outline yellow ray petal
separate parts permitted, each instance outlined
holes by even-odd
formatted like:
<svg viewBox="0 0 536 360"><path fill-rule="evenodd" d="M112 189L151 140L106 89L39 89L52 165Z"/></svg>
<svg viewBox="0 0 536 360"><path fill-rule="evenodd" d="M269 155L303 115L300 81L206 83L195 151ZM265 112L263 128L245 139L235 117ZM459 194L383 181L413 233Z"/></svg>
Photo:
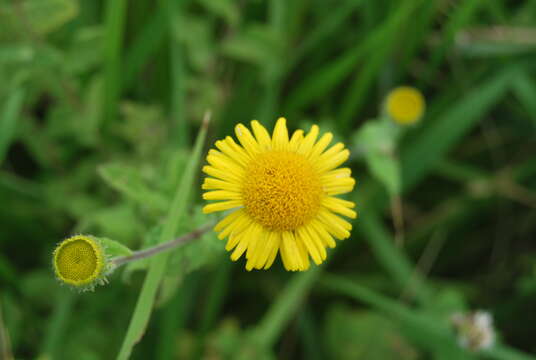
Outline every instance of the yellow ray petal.
<svg viewBox="0 0 536 360"><path fill-rule="evenodd" d="M208 204L203 207L203 212L204 214L208 214L214 212L227 210L241 206L243 206L243 202L240 200L228 200L230 201L226 201Z"/></svg>
<svg viewBox="0 0 536 360"><path fill-rule="evenodd" d="M286 119L281 117L277 121L273 132L272 141L272 146L274 150L280 151L284 151L288 150L289 139L288 136L288 131L286 125Z"/></svg>
<svg viewBox="0 0 536 360"><path fill-rule="evenodd" d="M250 159L246 152L239 145L235 143L236 147L232 144L234 141L229 135L226 139L217 141L215 142L215 146L223 153L229 157L234 159L238 162L245 167L248 163Z"/></svg>
<svg viewBox="0 0 536 360"><path fill-rule="evenodd" d="M264 269L267 269L271 267L278 253L280 248L281 238L279 234L280 233L271 233L272 235L270 239L271 245L271 250L266 262L265 266L264 264Z"/></svg>
<svg viewBox="0 0 536 360"><path fill-rule="evenodd" d="M348 217L354 219L357 217L357 213L353 210L352 210L345 206L340 202L338 201L339 199L332 197L325 197L322 201L322 205L334 212Z"/></svg>
<svg viewBox="0 0 536 360"><path fill-rule="evenodd" d="M348 149L345 149L332 156L328 158L324 158L324 156L320 157L317 164L317 168L319 172L325 172L333 169L337 167L346 161L349 157L350 153Z"/></svg>
<svg viewBox="0 0 536 360"><path fill-rule="evenodd" d="M312 239L313 243L321 257L322 261L326 259L327 258L327 254L325 246L322 241L320 237L317 233L315 229L309 224L305 226L304 226L303 230L308 233L310 238Z"/></svg>
<svg viewBox="0 0 536 360"><path fill-rule="evenodd" d="M237 184L217 179L209 177L206 177L202 186L202 189L207 190L214 190L218 189L230 191L235 192L240 192L241 190L241 186Z"/></svg>
<svg viewBox="0 0 536 360"><path fill-rule="evenodd" d="M231 260L234 261L238 260L247 249L249 245L252 238L249 235L251 231L252 227L249 227L247 230L240 234L235 235L239 237L239 242L238 244L231 255Z"/></svg>
<svg viewBox="0 0 536 360"><path fill-rule="evenodd" d="M291 151L295 152L301 144L303 140L304 136L303 135L303 130L299 129L294 132L289 142L289 151Z"/></svg>
<svg viewBox="0 0 536 360"><path fill-rule="evenodd" d="M313 219L310 223L310 225L316 232L322 240L324 244L331 248L335 248L336 244L333 238L330 233L326 230L324 226L319 220L315 219Z"/></svg>
<svg viewBox="0 0 536 360"><path fill-rule="evenodd" d="M289 265L289 270L295 271L300 269L302 267L301 262L301 258L298 252L298 249L296 245L295 240L291 232L286 231L282 233L282 245L281 249L283 250L283 254L286 255L286 259Z"/></svg>
<svg viewBox="0 0 536 360"><path fill-rule="evenodd" d="M269 134L265 127L260 124L256 119L251 122L251 126L256 139L262 149L265 150L271 149L272 145L272 142Z"/></svg>
<svg viewBox="0 0 536 360"><path fill-rule="evenodd" d="M309 255L302 238L295 237L295 242L296 246L300 259L300 263L301 267L298 270L303 271L308 270L310 266Z"/></svg>
<svg viewBox="0 0 536 360"><path fill-rule="evenodd" d="M234 222L242 216L246 216L244 215L244 211L243 209L239 209L239 210L233 212L228 215L217 223L214 228L214 231L219 232Z"/></svg>
<svg viewBox="0 0 536 360"><path fill-rule="evenodd" d="M333 138L333 134L328 132L323 135L320 139L313 147L310 152L309 157L311 160L318 158L321 154L327 147L332 140Z"/></svg>
<svg viewBox="0 0 536 360"><path fill-rule="evenodd" d="M264 259L264 263L268 255L266 250L268 233L262 230L257 234L251 234L252 238L256 238L257 240L255 247L250 251L251 245L248 249L246 256L248 260L246 266L246 270L250 271L254 268L259 268L255 265Z"/></svg>
<svg viewBox="0 0 536 360"><path fill-rule="evenodd" d="M202 195L203 199L208 200L241 200L242 198L241 194L236 192L232 192L223 190L215 190L217 191L212 191L206 192Z"/></svg>
<svg viewBox="0 0 536 360"><path fill-rule="evenodd" d="M225 250L230 251L234 249L239 242L241 238L241 236L239 235L235 235L231 233L229 236L228 240L225 247Z"/></svg>
<svg viewBox="0 0 536 360"><path fill-rule="evenodd" d="M203 172L215 178L216 178L229 182L237 184L241 184L242 182L242 178L233 173L224 171L220 169L215 168L212 166L205 165L202 169Z"/></svg>
<svg viewBox="0 0 536 360"><path fill-rule="evenodd" d="M350 235L348 227L351 229L351 225L340 218L326 211L320 210L317 216L320 221L324 224L326 230L340 240L348 238Z"/></svg>
<svg viewBox="0 0 536 360"><path fill-rule="evenodd" d="M324 173L321 177L321 181L324 182L328 182L350 177L352 172L350 168L339 168Z"/></svg>
<svg viewBox="0 0 536 360"><path fill-rule="evenodd" d="M330 196L345 194L351 192L353 189L354 185L353 183L347 186L339 186L327 187L323 188L326 194Z"/></svg>
<svg viewBox="0 0 536 360"><path fill-rule="evenodd" d="M218 238L221 240L230 235L233 234L237 235L242 233L252 224L252 219L244 213L240 216L233 222L229 225L222 231L218 234ZM238 210L243 212L243 209Z"/></svg>
<svg viewBox="0 0 536 360"><path fill-rule="evenodd" d="M220 153L221 154L217 155L212 154L207 156L207 162L215 168L221 170L228 172L232 172L238 176L243 177L245 173L244 168L238 163L230 159L224 155Z"/></svg>
<svg viewBox="0 0 536 360"><path fill-rule="evenodd" d="M238 124L235 128L235 133L239 141L246 151L250 156L254 156L260 152L261 150L259 145L247 127L242 124Z"/></svg>
<svg viewBox="0 0 536 360"><path fill-rule="evenodd" d="M254 222L251 226L251 228L248 235L250 237L250 241L246 255L246 258L249 259L254 255L257 250L256 250L260 244L260 242L265 239L261 239L262 227L258 224Z"/></svg>
<svg viewBox="0 0 536 360"><path fill-rule="evenodd" d="M298 229L296 233L296 238L301 240L301 243L303 243L309 254L313 260L317 265L321 263L322 263L322 258L313 240L303 226L302 228Z"/></svg>
<svg viewBox="0 0 536 360"><path fill-rule="evenodd" d="M298 149L297 152L303 154L308 155L311 151L319 133L319 129L317 125L313 125L308 133L303 140Z"/></svg>

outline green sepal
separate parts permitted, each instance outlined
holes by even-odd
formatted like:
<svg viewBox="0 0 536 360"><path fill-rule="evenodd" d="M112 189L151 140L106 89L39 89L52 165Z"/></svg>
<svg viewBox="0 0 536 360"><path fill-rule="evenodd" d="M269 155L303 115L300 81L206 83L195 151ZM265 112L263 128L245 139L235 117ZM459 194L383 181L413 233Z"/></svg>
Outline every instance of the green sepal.
<svg viewBox="0 0 536 360"><path fill-rule="evenodd" d="M107 257L128 256L133 254L132 250L117 241L107 238L95 237L102 245L104 250Z"/></svg>

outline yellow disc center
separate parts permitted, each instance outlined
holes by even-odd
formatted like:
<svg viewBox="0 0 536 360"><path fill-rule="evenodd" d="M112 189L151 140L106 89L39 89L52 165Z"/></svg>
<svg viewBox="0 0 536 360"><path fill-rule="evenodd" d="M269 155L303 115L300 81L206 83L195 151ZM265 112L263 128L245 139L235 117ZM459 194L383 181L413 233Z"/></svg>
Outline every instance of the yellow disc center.
<svg viewBox="0 0 536 360"><path fill-rule="evenodd" d="M320 178L307 159L302 155L290 152L272 151L261 155L248 166L243 187L243 197L246 212L257 222L272 231L284 231L293 230L307 223L316 214L320 204L322 193Z"/></svg>
<svg viewBox="0 0 536 360"><path fill-rule="evenodd" d="M97 255L93 246L84 240L75 240L64 245L59 251L57 259L57 268L59 272L65 279L77 282L82 282L88 280L92 280L97 269L98 263Z"/></svg>

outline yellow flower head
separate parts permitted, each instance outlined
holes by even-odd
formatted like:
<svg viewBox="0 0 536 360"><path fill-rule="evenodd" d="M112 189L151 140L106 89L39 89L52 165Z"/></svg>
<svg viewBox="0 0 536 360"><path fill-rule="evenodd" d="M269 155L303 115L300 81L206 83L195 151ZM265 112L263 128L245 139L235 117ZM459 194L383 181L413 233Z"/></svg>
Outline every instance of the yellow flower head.
<svg viewBox="0 0 536 360"><path fill-rule="evenodd" d="M55 273L58 279L62 282L77 288L87 289L92 289L95 284L100 282L105 281L106 265L106 257L102 246L94 237L83 235L76 235L63 241L58 245L53 254L53 264Z"/></svg>
<svg viewBox="0 0 536 360"><path fill-rule="evenodd" d="M334 135L327 133L319 138L319 128L315 124L306 136L302 130L295 131L289 139L285 118L280 118L277 122L272 137L258 121L251 121L252 132L240 123L234 129L240 145L229 136L214 145L220 150L211 149L207 157L208 165L202 169L208 176L201 187L208 191L203 194L203 199L220 201L208 204L202 209L206 213L229 210L234 210L215 226L219 239L228 238L226 249L232 251L231 258L234 262L246 253L246 269L269 269L279 251L285 268L290 271L307 270L310 265L309 257L318 265L326 259L326 247L335 247L334 238L343 239L350 237L351 224L343 219L338 214L355 219L354 203L333 196L352 191L355 184L350 168L336 168L348 159L350 153L340 142L327 149Z"/></svg>
<svg viewBox="0 0 536 360"><path fill-rule="evenodd" d="M425 100L421 92L415 88L407 86L401 86L394 89L387 95L386 102L386 109L387 113L392 120L401 125L410 125L415 123L420 120L424 113L426 104L425 105Z"/></svg>

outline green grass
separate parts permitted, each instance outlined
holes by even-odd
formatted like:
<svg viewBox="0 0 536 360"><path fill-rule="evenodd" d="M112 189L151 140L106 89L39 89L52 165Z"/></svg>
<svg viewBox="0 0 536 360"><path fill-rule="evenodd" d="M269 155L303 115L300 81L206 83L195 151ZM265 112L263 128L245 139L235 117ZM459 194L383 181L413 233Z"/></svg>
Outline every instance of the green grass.
<svg viewBox="0 0 536 360"><path fill-rule="evenodd" d="M0 1L0 211L0 354L6 358L67 359L354 359L535 360L536 234L536 84L535 1L345 0L244 1L220 0L159 1L45 0ZM358 184L346 198L356 202L358 214L351 237L329 250L327 262L304 273L288 273L278 259L270 270L246 272L244 258L233 263L212 232L173 251L126 265L109 276L109 284L90 293L74 293L56 282L49 262L56 243L74 233L86 233L115 240L135 251L164 242L215 220L201 213L201 165L214 140L233 134L234 125L257 119L270 129L279 116L286 116L291 130L318 124L353 151L348 163ZM363 125L383 121L382 104L388 91L401 83L418 87L427 99L426 114L420 123L398 132L383 128L381 137L357 135ZM459 347L450 319L453 313L485 309L493 315L497 338L496 347L474 353ZM365 157L374 145L384 149L393 140L394 148L389 159L396 164L402 207L404 242L398 245L390 194L369 169ZM201 126L205 111L213 113L209 128Z"/></svg>

